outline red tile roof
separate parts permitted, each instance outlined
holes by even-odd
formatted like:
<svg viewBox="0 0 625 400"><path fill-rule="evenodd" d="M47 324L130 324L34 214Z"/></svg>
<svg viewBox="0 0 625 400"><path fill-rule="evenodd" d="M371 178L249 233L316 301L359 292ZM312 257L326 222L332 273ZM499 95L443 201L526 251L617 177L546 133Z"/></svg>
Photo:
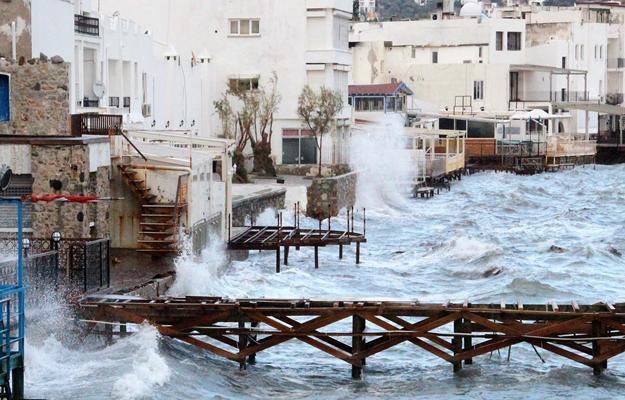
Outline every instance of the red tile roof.
<svg viewBox="0 0 625 400"><path fill-rule="evenodd" d="M412 92L402 81L397 83L381 84L355 85L349 85L349 96L366 95L392 95L396 94L399 90L403 88L407 94L412 94Z"/></svg>

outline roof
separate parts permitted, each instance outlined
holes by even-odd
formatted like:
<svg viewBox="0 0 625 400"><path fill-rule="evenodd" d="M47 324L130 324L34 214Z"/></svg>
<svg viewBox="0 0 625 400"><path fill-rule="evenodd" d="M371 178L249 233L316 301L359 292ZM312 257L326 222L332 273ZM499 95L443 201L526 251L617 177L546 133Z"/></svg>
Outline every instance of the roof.
<svg viewBox="0 0 625 400"><path fill-rule="evenodd" d="M554 74L567 75L565 74L576 75L583 75L587 74L587 70L582 70L562 68L547 66L528 64L512 64L510 67L510 71L523 71L546 72L550 72Z"/></svg>
<svg viewBox="0 0 625 400"><path fill-rule="evenodd" d="M625 107L618 106L606 104L591 103L575 102L559 102L552 105L557 108L572 110L578 110L594 112L604 114L625 116Z"/></svg>
<svg viewBox="0 0 625 400"><path fill-rule="evenodd" d="M356 85L349 85L349 96L372 96L395 95L400 92L407 95L412 95L413 91L403 82L396 83L380 84Z"/></svg>

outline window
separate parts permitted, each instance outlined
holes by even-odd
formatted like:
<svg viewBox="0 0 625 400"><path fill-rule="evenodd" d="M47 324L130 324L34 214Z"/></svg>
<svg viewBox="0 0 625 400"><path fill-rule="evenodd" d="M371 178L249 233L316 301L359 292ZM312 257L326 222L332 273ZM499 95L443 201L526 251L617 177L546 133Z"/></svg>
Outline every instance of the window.
<svg viewBox="0 0 625 400"><path fill-rule="evenodd" d="M316 140L309 131L296 129L283 129L282 134L283 137L282 142L283 147L282 152L282 164L316 164L317 160L317 145Z"/></svg>
<svg viewBox="0 0 625 400"><path fill-rule="evenodd" d="M507 35L507 50L510 51L520 51L521 49L521 32L508 32Z"/></svg>
<svg viewBox="0 0 625 400"><path fill-rule="evenodd" d="M475 100L483 100L483 95L484 81L474 81L474 85L473 98Z"/></svg>
<svg viewBox="0 0 625 400"><path fill-rule="evenodd" d="M496 32L496 51L502 51L503 49L503 32Z"/></svg>
<svg viewBox="0 0 625 400"><path fill-rule="evenodd" d="M582 60L583 61L585 56L584 55L584 45L582 45L584 44L580 45L580 60Z"/></svg>
<svg viewBox="0 0 625 400"><path fill-rule="evenodd" d="M9 95L10 93L9 76L5 74L0 74L0 122L9 121L10 119L10 99Z"/></svg>
<svg viewBox="0 0 625 400"><path fill-rule="evenodd" d="M596 44L594 47L594 57L596 61L598 57L598 47Z"/></svg>
<svg viewBox="0 0 625 400"><path fill-rule="evenodd" d="M230 19L230 36L255 36L260 35L260 23L259 19Z"/></svg>
<svg viewBox="0 0 625 400"><path fill-rule="evenodd" d="M416 58L416 46L412 46L411 51L411 56L413 59Z"/></svg>
<svg viewBox="0 0 625 400"><path fill-rule="evenodd" d="M480 47L478 47L478 57L481 58L483 57L483 49L480 45Z"/></svg>
<svg viewBox="0 0 625 400"><path fill-rule="evenodd" d="M561 64L563 69L567 68L566 59L566 57L562 57Z"/></svg>
<svg viewBox="0 0 625 400"><path fill-rule="evenodd" d="M130 99L132 98L128 97L123 97L123 107L125 108L129 108L130 106Z"/></svg>
<svg viewBox="0 0 625 400"><path fill-rule="evenodd" d="M254 90L259 88L259 77L254 78L234 79L229 79L229 88L232 90Z"/></svg>
<svg viewBox="0 0 625 400"><path fill-rule="evenodd" d="M601 46L603 45L599 46L599 59L602 60L603 58L603 46Z"/></svg>
<svg viewBox="0 0 625 400"><path fill-rule="evenodd" d="M438 51L433 51L432 54L432 62L433 64L437 64L438 62Z"/></svg>
<svg viewBox="0 0 625 400"><path fill-rule="evenodd" d="M118 97L109 97L109 106L112 107L119 107L120 102L120 98Z"/></svg>

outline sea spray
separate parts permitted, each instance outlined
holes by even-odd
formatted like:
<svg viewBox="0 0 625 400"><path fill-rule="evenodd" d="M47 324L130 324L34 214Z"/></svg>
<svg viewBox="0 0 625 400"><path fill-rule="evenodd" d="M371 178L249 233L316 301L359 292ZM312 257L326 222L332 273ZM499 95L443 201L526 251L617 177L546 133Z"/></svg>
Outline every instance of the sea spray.
<svg viewBox="0 0 625 400"><path fill-rule="evenodd" d="M354 132L351 142L350 159L350 165L352 169L359 172L356 200L357 207L378 211L392 209L404 210L410 207L408 191L417 174L416 168L411 150L406 148L406 139L402 119L388 117L378 123L369 125Z"/></svg>

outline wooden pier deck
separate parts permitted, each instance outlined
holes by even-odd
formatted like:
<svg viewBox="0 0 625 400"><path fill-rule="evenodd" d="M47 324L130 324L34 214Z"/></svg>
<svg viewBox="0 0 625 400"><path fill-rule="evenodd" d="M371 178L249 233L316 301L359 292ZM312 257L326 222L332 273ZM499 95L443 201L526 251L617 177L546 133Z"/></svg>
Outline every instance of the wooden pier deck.
<svg viewBox="0 0 625 400"><path fill-rule="evenodd" d="M109 335L113 331L111 324L120 324L119 332L126 332L126 324L151 323L162 335L171 337L238 363L242 369L249 363L254 363L258 353L293 339L350 364L353 378L359 378L369 357L406 342L451 364L454 372L460 371L463 364L471 364L474 358L522 343L531 345L541 360L540 352L549 352L589 367L598 375L606 368L608 360L625 352L625 304L598 303L591 305L579 305L575 300L568 304L473 304L468 303L422 304L418 302L360 301L319 301L304 299L246 299L236 300L214 297L163 298L151 300L104 297L86 297L79 305L92 329L99 321L107 324Z"/></svg>
<svg viewBox="0 0 625 400"><path fill-rule="evenodd" d="M365 234L351 231L347 231L301 228L293 226L281 226L252 226L228 241L228 250L271 250L276 251L276 272L280 272L280 250L284 247L284 264L288 265L289 248L293 247L298 250L302 247L314 247L315 253L315 268L319 268L318 253L318 248L328 246L339 246L339 258L343 258L343 246L356 245L356 263L360 264L360 244L366 242Z"/></svg>

